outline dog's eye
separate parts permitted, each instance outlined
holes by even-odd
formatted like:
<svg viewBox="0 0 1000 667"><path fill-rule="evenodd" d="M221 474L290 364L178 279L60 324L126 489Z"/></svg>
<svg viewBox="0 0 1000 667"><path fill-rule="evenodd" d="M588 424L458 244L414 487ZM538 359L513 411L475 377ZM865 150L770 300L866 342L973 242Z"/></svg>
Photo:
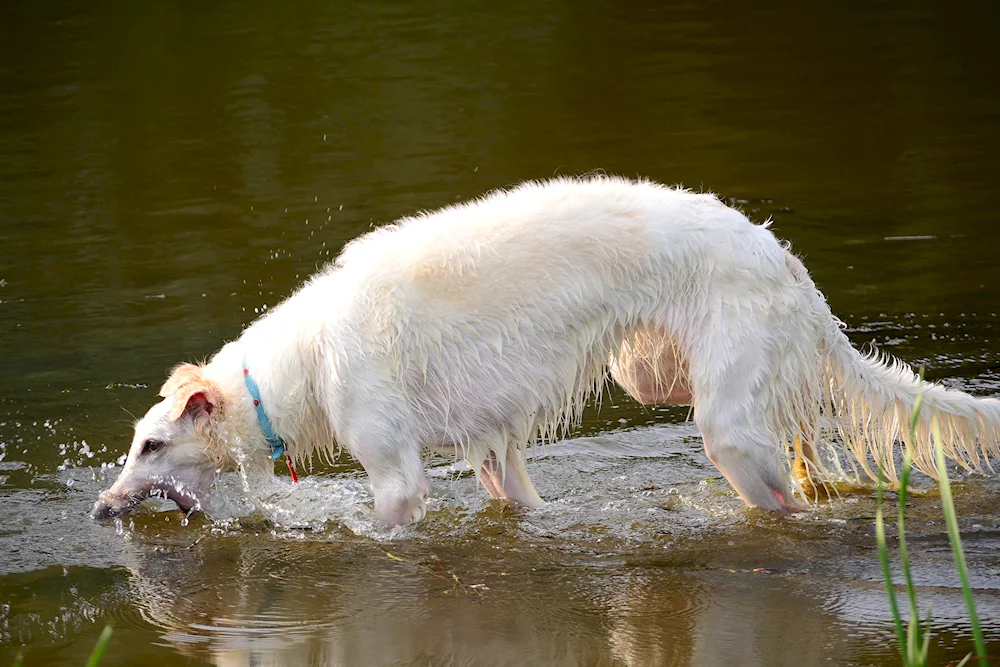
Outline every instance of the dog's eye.
<svg viewBox="0 0 1000 667"><path fill-rule="evenodd" d="M163 442L153 439L148 439L143 443L142 454L154 452L164 444Z"/></svg>

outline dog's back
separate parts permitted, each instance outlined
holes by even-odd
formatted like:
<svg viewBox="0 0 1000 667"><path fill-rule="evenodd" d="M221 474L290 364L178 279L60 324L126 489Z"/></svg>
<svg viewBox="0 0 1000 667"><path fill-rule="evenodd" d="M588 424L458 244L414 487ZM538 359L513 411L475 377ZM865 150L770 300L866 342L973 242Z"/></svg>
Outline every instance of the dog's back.
<svg viewBox="0 0 1000 667"><path fill-rule="evenodd" d="M655 331L661 347L670 346L706 407L717 396L718 371L731 344L715 335L732 329L732 308L747 326L747 340L737 344L764 354L789 338L810 349L794 350L798 361L815 364L815 333L800 336L794 316L810 297L788 270L785 251L771 233L710 195L611 178L532 183L382 227L349 244L329 272L317 280L351 293L350 318L339 312L323 339L348 340L363 352L341 364L342 392L378 398L359 409L345 409L351 401L339 400L331 416L352 451L367 441L388 439L456 449L476 467L493 454L503 462L510 447L520 451L539 434L550 437L577 418L586 400L601 388L610 362L642 332ZM391 413L390 418L372 419L371 409Z"/></svg>

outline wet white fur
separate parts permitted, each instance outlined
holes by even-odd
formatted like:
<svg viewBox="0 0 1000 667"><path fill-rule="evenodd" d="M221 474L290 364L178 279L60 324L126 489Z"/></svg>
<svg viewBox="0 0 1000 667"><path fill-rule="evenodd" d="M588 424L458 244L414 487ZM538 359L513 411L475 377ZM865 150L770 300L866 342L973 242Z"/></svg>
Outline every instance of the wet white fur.
<svg viewBox="0 0 1000 667"><path fill-rule="evenodd" d="M597 177L533 182L379 228L348 244L339 258L224 348L204 368L205 378L221 390L226 402L218 447L236 443L262 457L267 453L241 375L245 358L260 388L271 421L297 461L346 448L369 472L381 517L397 524L421 519L428 486L420 458L425 446L459 453L478 471L491 459L520 477L511 494L530 505L537 499L523 469L523 450L538 439L555 437L606 382L609 370L640 400L683 399L688 393L709 456L749 504L775 509L792 506L786 471L786 450L797 434L814 443L832 428L869 473L871 457L892 470L892 447L904 434L909 411L921 389L929 405L940 411L950 457L973 467L997 453L1000 403L923 383L903 364L857 353L800 262L764 225L756 225L715 197L642 181ZM933 456L925 422L914 444L918 465L933 474ZM648 371L646 394L633 374Z"/></svg>

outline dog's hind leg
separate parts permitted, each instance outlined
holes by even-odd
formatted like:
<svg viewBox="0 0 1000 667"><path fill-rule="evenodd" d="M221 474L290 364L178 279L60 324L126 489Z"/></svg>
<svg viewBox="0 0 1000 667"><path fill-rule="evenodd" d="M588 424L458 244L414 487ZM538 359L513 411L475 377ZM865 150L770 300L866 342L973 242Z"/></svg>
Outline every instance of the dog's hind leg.
<svg viewBox="0 0 1000 667"><path fill-rule="evenodd" d="M777 435L768 426L767 411L775 406L769 405L768 386L774 381L778 362L768 349L766 332L760 340L748 340L744 332L761 333L764 326L746 328L744 321L742 329L728 328L718 323L696 349L691 368L694 402L694 418L703 436L706 455L731 484L746 504L770 510L786 511L799 509L801 505L793 496L789 485L783 451Z"/></svg>
<svg viewBox="0 0 1000 667"><path fill-rule="evenodd" d="M770 510L790 511L799 509L799 504L792 495L780 453L765 430L744 415L730 413L723 416L706 416L704 410L700 411L695 407L695 417L703 436L706 455L734 488L747 505Z"/></svg>
<svg viewBox="0 0 1000 667"><path fill-rule="evenodd" d="M803 494L810 501L818 500L821 495L828 495L823 477L824 468L812 443L796 434L793 445L794 455L792 470L795 480Z"/></svg>
<svg viewBox="0 0 1000 667"><path fill-rule="evenodd" d="M537 508L544 504L537 492L526 470L523 456L520 451L513 447L508 446L504 467L502 469L494 452L490 452L488 457L484 460L479 473L479 480L492 498L498 498L509 499L529 508Z"/></svg>
<svg viewBox="0 0 1000 667"><path fill-rule="evenodd" d="M870 491L869 487L851 480L831 478L826 468L819 457L814 445L806 439L796 436L794 443L794 458L792 466L792 471L796 482L803 495L808 501L813 502L839 496L858 493L866 493Z"/></svg>

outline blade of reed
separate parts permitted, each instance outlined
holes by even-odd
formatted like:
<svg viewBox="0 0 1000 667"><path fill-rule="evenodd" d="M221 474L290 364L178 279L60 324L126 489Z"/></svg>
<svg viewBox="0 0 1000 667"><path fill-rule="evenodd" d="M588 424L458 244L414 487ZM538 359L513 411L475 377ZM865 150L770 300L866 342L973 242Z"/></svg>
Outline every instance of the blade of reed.
<svg viewBox="0 0 1000 667"><path fill-rule="evenodd" d="M108 624L102 632L85 667L97 667L106 650L111 638L112 632L112 627Z"/></svg>
<svg viewBox="0 0 1000 667"><path fill-rule="evenodd" d="M908 653L911 658L919 656L919 649L924 643L922 638L923 630L921 626L917 601L917 592L913 579L905 533L905 511L908 494L908 486L913 463L912 450L908 444L904 452L902 472L900 479L899 504L897 521L898 539L898 548L901 566L903 572L910 609L910 621L908 627ZM916 418L911 423L911 429L916 424ZM918 662L912 664L924 664Z"/></svg>
<svg viewBox="0 0 1000 667"><path fill-rule="evenodd" d="M949 538L970 619L976 651L976 655L980 664L986 664L987 657L983 635L979 623L971 588L954 505L949 478L947 472L945 457L938 419L935 414L931 422L932 435L934 440L936 463L939 475L939 485Z"/></svg>
<svg viewBox="0 0 1000 667"><path fill-rule="evenodd" d="M885 531L883 511L883 496L884 480L881 469L879 467L879 479L876 492L877 496L876 525L876 538L877 548L888 595L890 608L901 652L906 645L906 636L898 605L892 577Z"/></svg>

